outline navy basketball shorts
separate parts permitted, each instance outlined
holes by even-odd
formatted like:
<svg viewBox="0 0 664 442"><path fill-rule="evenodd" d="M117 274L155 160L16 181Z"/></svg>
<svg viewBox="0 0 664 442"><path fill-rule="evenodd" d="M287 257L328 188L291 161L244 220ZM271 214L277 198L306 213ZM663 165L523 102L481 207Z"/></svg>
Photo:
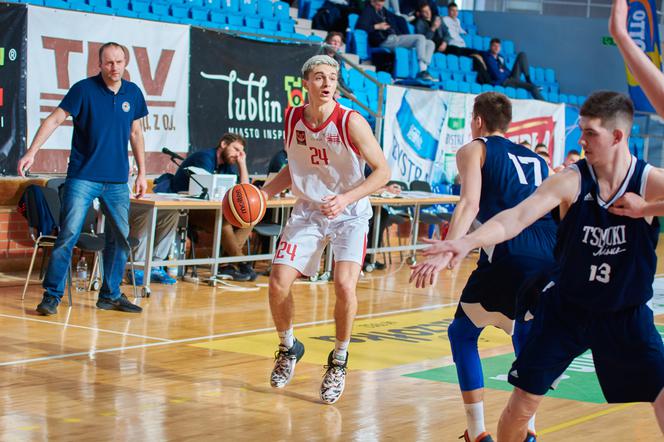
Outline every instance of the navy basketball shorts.
<svg viewBox="0 0 664 442"><path fill-rule="evenodd" d="M490 263L484 260L480 262L469 278L460 298L460 304L457 310L456 317L469 316L468 312L464 312L462 305L479 303L485 311L501 313L511 320L515 319L517 310L523 315L526 311L534 312L536 300L531 294L536 283L540 283L541 287L537 286L540 290L544 287L543 278L552 268L554 264L550 257L519 256L511 255L497 259ZM523 316L516 319L523 320Z"/></svg>
<svg viewBox="0 0 664 442"><path fill-rule="evenodd" d="M553 383L566 369L574 359L589 349L591 350L598 379L607 402L612 403L635 402L653 402L664 387L664 347L661 336L655 328L652 310L644 304L615 312L594 312L581 308L562 299L555 287L542 294L530 333L523 349L511 368L508 379L511 384L532 394L544 395Z"/></svg>

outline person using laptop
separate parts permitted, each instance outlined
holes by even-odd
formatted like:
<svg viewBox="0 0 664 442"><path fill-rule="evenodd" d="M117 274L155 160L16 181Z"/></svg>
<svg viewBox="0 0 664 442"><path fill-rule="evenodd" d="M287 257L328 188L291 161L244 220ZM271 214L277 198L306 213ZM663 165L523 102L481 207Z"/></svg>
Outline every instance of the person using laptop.
<svg viewBox="0 0 664 442"><path fill-rule="evenodd" d="M220 139L216 147L197 151L186 157L174 175L170 183L170 192L175 193L189 191L190 172L186 168L193 167L201 168L212 174L235 174L238 178L238 183L249 183L249 175L246 162L246 141L241 135L233 133L225 133ZM163 210L158 212L155 236L154 259L165 259L175 236L178 222L178 211ZM228 223L223 223L221 241L224 256L243 256L242 248L251 232L252 228L237 228ZM134 252L136 259L144 258L147 233L147 210L139 207L132 207L130 215L131 236L140 240ZM240 263L237 267L231 264L222 266L218 272L217 277L237 281L253 281L257 277L250 263ZM189 214L189 225L211 233L215 218L209 211L195 210ZM151 281L171 284L176 282L158 267L151 272ZM139 286L142 282L142 274L137 271L136 281Z"/></svg>

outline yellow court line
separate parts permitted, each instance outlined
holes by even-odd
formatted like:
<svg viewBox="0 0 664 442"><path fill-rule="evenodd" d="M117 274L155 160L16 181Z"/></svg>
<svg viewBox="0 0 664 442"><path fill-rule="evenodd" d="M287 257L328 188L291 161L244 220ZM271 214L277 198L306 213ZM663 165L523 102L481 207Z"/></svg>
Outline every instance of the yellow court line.
<svg viewBox="0 0 664 442"><path fill-rule="evenodd" d="M537 431L538 436L555 432L564 429L589 421L593 419L619 411L620 411L638 404L636 403L626 403L593 413L574 419L564 422L560 424L549 427L543 430Z"/></svg>

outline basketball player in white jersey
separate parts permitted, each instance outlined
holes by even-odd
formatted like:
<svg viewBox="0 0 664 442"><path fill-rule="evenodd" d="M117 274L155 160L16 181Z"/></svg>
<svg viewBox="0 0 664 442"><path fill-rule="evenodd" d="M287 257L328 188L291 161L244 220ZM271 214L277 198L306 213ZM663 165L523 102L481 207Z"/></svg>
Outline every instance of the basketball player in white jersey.
<svg viewBox="0 0 664 442"><path fill-rule="evenodd" d="M390 176L390 169L367 121L357 113L339 105L333 98L338 85L339 65L334 59L326 55L318 55L309 59L302 67L303 80L308 92L309 104L302 107L288 108L285 118L285 147L288 157L288 163L271 182L263 188L269 198L289 187L298 200L282 233L274 259L269 282L269 294L270 306L280 342L270 382L273 387L284 388L292 378L296 364L304 354L304 345L293 336L294 301L290 291L293 283L300 275L314 275L317 271L325 245L330 241L335 261L334 281L336 298L334 314L336 329L335 348L329 355L320 391L321 400L325 403L336 403L344 389L352 324L357 310L356 289L366 248L368 224L373 212L367 195L385 185ZM365 162L374 170L368 177L364 177Z"/></svg>

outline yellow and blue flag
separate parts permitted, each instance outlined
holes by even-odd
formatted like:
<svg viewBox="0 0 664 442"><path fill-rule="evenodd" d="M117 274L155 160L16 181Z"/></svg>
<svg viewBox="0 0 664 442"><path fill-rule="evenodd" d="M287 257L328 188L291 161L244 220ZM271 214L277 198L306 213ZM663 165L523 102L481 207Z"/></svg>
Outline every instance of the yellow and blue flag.
<svg viewBox="0 0 664 442"><path fill-rule="evenodd" d="M662 62L655 0L629 0L628 31L631 37L634 41L645 53L652 61L655 66L660 70L662 69ZM633 75L626 66L629 90L630 96L634 103L636 110L651 112L656 112Z"/></svg>

